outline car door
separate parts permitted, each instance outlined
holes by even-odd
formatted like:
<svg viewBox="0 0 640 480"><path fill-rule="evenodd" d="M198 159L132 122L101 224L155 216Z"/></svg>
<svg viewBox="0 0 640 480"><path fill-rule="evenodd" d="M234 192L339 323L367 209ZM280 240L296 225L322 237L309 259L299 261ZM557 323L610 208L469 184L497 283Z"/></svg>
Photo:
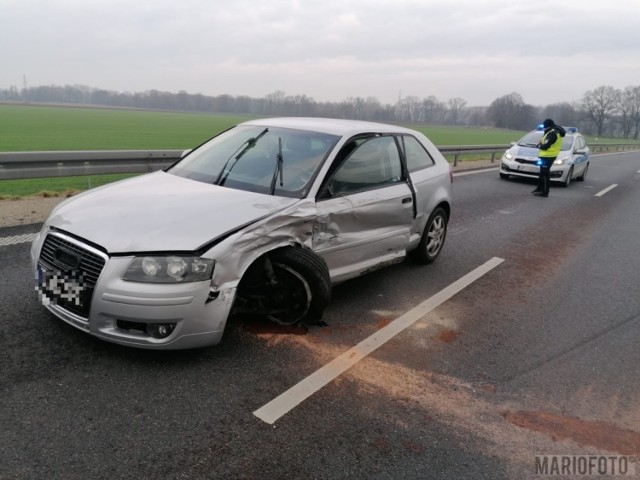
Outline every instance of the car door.
<svg viewBox="0 0 640 480"><path fill-rule="evenodd" d="M573 158L575 167L575 172L578 176L582 174L587 164L587 161L589 157L587 148L583 137L578 135L577 134L573 148Z"/></svg>
<svg viewBox="0 0 640 480"><path fill-rule="evenodd" d="M414 217L414 196L408 185L394 135L376 135L353 139L345 145L338 155L318 195L317 204L318 215L313 228L313 249L325 259L334 283L400 260L405 256L410 230Z"/></svg>

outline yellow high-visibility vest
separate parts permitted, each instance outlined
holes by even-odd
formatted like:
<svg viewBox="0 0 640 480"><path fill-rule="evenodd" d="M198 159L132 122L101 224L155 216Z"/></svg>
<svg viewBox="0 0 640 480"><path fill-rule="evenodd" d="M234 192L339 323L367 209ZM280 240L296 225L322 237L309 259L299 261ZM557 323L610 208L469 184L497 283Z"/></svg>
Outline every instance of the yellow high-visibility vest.
<svg viewBox="0 0 640 480"><path fill-rule="evenodd" d="M539 157L548 158L553 157L557 157L560 152L563 139L557 131L555 131L557 137L555 142L546 150L539 150ZM549 133L554 130L549 130L551 131L545 133L542 138L540 143L545 143L546 138Z"/></svg>

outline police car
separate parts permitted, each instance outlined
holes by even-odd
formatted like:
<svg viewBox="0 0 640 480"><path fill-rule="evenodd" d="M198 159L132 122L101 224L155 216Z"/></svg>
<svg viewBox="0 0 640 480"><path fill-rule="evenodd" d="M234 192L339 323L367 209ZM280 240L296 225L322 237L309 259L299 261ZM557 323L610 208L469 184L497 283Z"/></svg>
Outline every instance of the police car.
<svg viewBox="0 0 640 480"><path fill-rule="evenodd" d="M578 131L577 127L563 127L567 133L563 139L561 150L551 169L551 181L560 183L567 188L573 180L584 181L588 172L590 151L583 136ZM541 140L544 132L541 124L537 129L530 132L509 148L502 157L499 174L501 179L507 179L512 176L526 178L537 178L539 174L538 154L539 150L537 146Z"/></svg>

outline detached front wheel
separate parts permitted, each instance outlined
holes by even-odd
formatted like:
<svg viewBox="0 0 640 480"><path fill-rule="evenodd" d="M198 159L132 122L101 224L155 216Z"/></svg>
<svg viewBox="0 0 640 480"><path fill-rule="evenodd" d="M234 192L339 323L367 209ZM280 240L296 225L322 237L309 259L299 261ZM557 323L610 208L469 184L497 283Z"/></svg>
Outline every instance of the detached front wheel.
<svg viewBox="0 0 640 480"><path fill-rule="evenodd" d="M276 250L265 255L253 264L243 278L238 289L239 309L244 312L264 315L274 322L285 325L292 325L304 319L320 320L324 311L330 300L331 286L329 273L325 261L309 250L291 247Z"/></svg>
<svg viewBox="0 0 640 480"><path fill-rule="evenodd" d="M413 259L421 263L427 264L433 262L439 255L444 245L447 231L448 216L443 208L439 207L433 211L428 220L424 230L418 248L408 253Z"/></svg>

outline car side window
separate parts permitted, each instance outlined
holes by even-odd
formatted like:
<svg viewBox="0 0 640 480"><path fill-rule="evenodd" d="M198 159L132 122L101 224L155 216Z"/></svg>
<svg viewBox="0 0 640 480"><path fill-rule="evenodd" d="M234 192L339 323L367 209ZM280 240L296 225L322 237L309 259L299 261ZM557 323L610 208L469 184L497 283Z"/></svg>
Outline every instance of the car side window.
<svg viewBox="0 0 640 480"><path fill-rule="evenodd" d="M403 181L401 161L395 140L392 136L380 136L355 140L346 145L345 149L352 150L327 182L323 197L338 196L381 187Z"/></svg>
<svg viewBox="0 0 640 480"><path fill-rule="evenodd" d="M424 147L415 137L408 135L404 135L400 137L403 150L404 151L408 170L411 172L434 165L434 161Z"/></svg>

